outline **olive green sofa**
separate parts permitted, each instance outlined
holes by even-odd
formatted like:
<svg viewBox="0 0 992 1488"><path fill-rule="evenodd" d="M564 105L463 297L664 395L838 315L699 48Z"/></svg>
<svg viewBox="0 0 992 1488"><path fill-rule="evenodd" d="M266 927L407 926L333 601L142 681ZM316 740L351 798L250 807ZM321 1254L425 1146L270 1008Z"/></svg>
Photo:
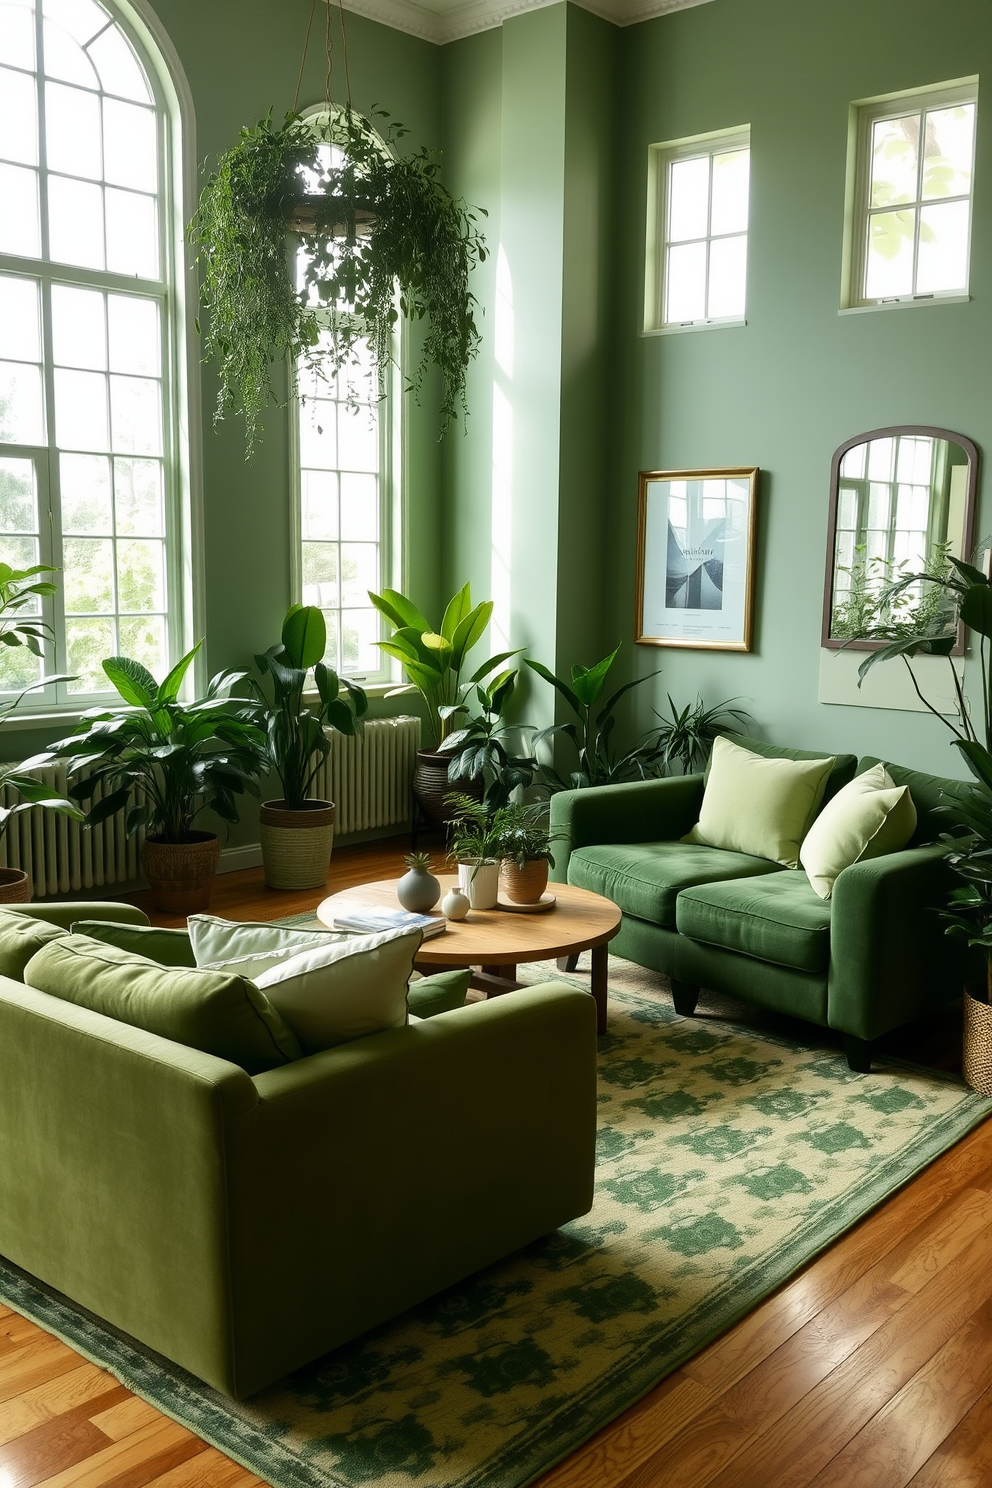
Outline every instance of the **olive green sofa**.
<svg viewBox="0 0 992 1488"><path fill-rule="evenodd" d="M468 1006L342 1045L254 1076L231 1064L0 976L0 1254L86 1308L231 1396L245 1396L587 1211L592 1201L596 1115L595 1008L586 994L554 983ZM119 904L74 904L24 909L60 924L100 917L142 923L146 917Z"/></svg>
<svg viewBox="0 0 992 1488"><path fill-rule="evenodd" d="M768 860L679 841L698 819L705 776L693 775L562 793L551 799L552 826L566 834L562 851L556 848L555 878L606 895L623 910L622 928L610 948L615 954L669 975L677 1012L693 1014L702 987L841 1031L851 1069L868 1071L875 1039L959 994L973 964L960 942L947 938L933 906L941 904L951 880L943 846L933 844L950 819L935 811L969 787L885 762L896 785L908 785L918 812L918 825L908 849L851 865L839 875L829 901L814 893L803 870L785 868ZM824 802L849 780L878 761L841 754L828 780ZM734 741L764 756L812 760L830 753L790 750L746 739Z"/></svg>

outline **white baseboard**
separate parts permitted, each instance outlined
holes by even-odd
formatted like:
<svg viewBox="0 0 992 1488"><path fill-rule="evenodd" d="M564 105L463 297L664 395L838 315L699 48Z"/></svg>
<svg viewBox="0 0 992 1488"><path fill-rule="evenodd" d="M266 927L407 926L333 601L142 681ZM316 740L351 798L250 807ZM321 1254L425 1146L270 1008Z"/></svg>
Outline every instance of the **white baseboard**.
<svg viewBox="0 0 992 1488"><path fill-rule="evenodd" d="M218 869L218 873L223 874L259 866L263 863L260 843L251 843L238 847L221 849Z"/></svg>

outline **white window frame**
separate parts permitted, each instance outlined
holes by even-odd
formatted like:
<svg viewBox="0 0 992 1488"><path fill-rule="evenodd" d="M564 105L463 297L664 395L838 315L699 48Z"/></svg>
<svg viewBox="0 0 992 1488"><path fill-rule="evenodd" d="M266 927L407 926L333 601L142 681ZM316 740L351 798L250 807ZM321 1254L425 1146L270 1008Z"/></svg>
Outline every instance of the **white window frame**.
<svg viewBox="0 0 992 1488"><path fill-rule="evenodd" d="M48 437L46 446L0 444L2 455L31 460L35 467L39 520L39 562L53 564L61 548L60 470L54 423L54 363L51 344L51 291L60 284L111 293L139 293L158 302L160 311L164 502L166 517L165 589L169 629L168 669L201 634L204 614L201 453L198 424L189 413L199 403L199 364L194 347L194 320L197 295L195 270L184 254L184 227L187 203L195 197L197 172L191 95L177 53L155 14L143 0L100 0L115 26L127 37L138 57L152 91L158 124L158 189L159 279L148 281L110 271L64 264L43 255L31 259L0 253L0 273L40 281L43 306L43 393ZM112 703L117 695L111 687L98 693L69 692L66 683L30 691L7 721L7 727L32 727L49 716L69 720L90 706ZM63 592L56 574L57 594L42 604L42 617L54 628L55 640L44 645L43 673L66 672ZM201 650L184 685L184 696L205 685L207 662ZM44 188L41 203L43 222L48 214Z"/></svg>
<svg viewBox="0 0 992 1488"><path fill-rule="evenodd" d="M900 296L867 297L865 291L869 218L874 213L870 206L872 128L876 121L914 115L935 108L944 108L960 103L978 103L978 76L855 102L851 107L849 138L841 309L868 310L910 305L969 300L971 241L974 211L974 139L971 190L968 195L969 213L968 261L965 286L942 291L912 292ZM919 241L919 213L921 202L919 191L916 200L902 205L918 212L914 238L913 282L915 287ZM922 173L923 157L921 152L918 170ZM960 197L945 200L964 200Z"/></svg>
<svg viewBox="0 0 992 1488"><path fill-rule="evenodd" d="M742 149L751 150L750 124L652 145L649 149L645 284L643 332L647 334L670 334L682 331L746 325L746 313L730 317L705 317L690 321L672 322L665 320L666 265L668 248L669 170L673 162L709 156L712 184L712 156ZM707 281L710 242L725 235L707 233ZM745 235L750 249L750 212Z"/></svg>
<svg viewBox="0 0 992 1488"><path fill-rule="evenodd" d="M406 436L405 404L402 395L402 369L405 364L406 332L400 321L395 341L395 352L387 383L386 394L378 406L379 464L379 559L380 587L404 587L403 556L405 552L404 451ZM293 405L289 445L291 469L291 564L290 585L293 602L303 602L303 576L302 468L300 438L301 399L295 399ZM397 684L398 668L385 652L380 652L381 664L377 669L351 670L341 667L340 674L368 689L384 692ZM316 118L326 114L326 105L301 110L304 118ZM387 639L389 632L383 619L379 616L379 639ZM336 658L327 656L327 663L336 668Z"/></svg>

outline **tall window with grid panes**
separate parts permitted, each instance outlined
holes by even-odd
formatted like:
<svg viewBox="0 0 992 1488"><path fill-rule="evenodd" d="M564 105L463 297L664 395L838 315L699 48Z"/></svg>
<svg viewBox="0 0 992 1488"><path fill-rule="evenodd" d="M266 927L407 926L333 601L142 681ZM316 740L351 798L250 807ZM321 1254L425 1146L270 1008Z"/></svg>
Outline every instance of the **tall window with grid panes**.
<svg viewBox="0 0 992 1488"><path fill-rule="evenodd" d="M182 604L175 385L165 374L178 361L171 292L170 115L149 60L112 6L95 0L0 0L0 559L18 568L42 561L60 569L58 593L45 614L57 636L45 670L75 673L75 680L32 695L32 706L74 705L112 691L99 665L104 657L126 653L158 672L180 653ZM13 691L40 675L40 662L24 651L5 648L0 661L0 691Z"/></svg>

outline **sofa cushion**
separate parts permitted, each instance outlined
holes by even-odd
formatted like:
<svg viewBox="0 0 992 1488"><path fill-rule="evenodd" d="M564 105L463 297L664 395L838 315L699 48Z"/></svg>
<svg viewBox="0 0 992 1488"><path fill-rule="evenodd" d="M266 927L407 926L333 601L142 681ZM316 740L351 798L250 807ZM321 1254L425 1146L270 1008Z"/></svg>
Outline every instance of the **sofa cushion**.
<svg viewBox="0 0 992 1488"><path fill-rule="evenodd" d="M37 951L50 942L66 935L68 931L55 925L31 918L14 910L0 909L0 974L16 981L22 981L25 968Z"/></svg>
<svg viewBox="0 0 992 1488"><path fill-rule="evenodd" d="M415 1018L419 1021L443 1012L453 1010L464 1005L472 974L470 968L456 968L424 977L416 976L410 983L407 994L407 1000L411 1021Z"/></svg>
<svg viewBox="0 0 992 1488"><path fill-rule="evenodd" d="M827 781L836 761L832 756L807 760L765 758L720 736L714 741L710 771L705 787L699 820L683 840L765 858L792 868L798 866L799 847L819 809Z"/></svg>
<svg viewBox="0 0 992 1488"><path fill-rule="evenodd" d="M676 923L676 902L679 892L689 886L777 873L779 867L767 859L674 840L644 843L588 846L571 852L568 867L568 882L611 899L627 914L674 930Z"/></svg>
<svg viewBox="0 0 992 1488"><path fill-rule="evenodd" d="M303 1054L298 1041L263 994L249 981L240 976L198 969L164 967L120 948L71 934L49 943L34 955L25 968L24 982L41 991L170 1040L223 1058L253 1074L290 1062Z"/></svg>
<svg viewBox="0 0 992 1488"><path fill-rule="evenodd" d="M765 961L807 972L825 972L829 963L830 905L814 892L803 870L793 870L735 882L714 883L684 890L678 897L676 920L678 932L689 938Z"/></svg>
<svg viewBox="0 0 992 1488"><path fill-rule="evenodd" d="M935 776L886 761L879 761L877 757L869 756L858 761L858 773L882 762L895 786L908 786L917 812L917 825L909 845L914 846L928 844L937 840L942 832L952 831L956 820L953 809L955 800L967 801L972 792L971 782Z"/></svg>
<svg viewBox="0 0 992 1488"><path fill-rule="evenodd" d="M763 757L772 759L813 760L824 758L826 754L825 750L813 751L789 748L746 736L734 736L733 743ZM856 758L853 754L840 753L833 755L834 763L828 776L821 805L830 800L836 792L851 780L856 772ZM708 779L710 765L708 761L703 779Z"/></svg>
<svg viewBox="0 0 992 1488"><path fill-rule="evenodd" d="M831 898L835 880L844 869L861 860L885 855L902 849L910 840L916 826L916 812L908 786L896 787L882 764L877 764L859 775L847 785L824 807L811 827L800 849L800 863L816 893L822 898Z"/></svg>
<svg viewBox="0 0 992 1488"><path fill-rule="evenodd" d="M114 945L165 966L194 967L196 963L187 931L179 929L169 929L148 925L138 925L109 921L84 919L74 922L71 927L73 934L79 934L104 943Z"/></svg>
<svg viewBox="0 0 992 1488"><path fill-rule="evenodd" d="M187 930L196 966L212 968L228 966L251 978L290 956L312 948L342 942L348 938L346 934L319 926L295 927L281 925L271 922L234 921L204 914L188 916Z"/></svg>

